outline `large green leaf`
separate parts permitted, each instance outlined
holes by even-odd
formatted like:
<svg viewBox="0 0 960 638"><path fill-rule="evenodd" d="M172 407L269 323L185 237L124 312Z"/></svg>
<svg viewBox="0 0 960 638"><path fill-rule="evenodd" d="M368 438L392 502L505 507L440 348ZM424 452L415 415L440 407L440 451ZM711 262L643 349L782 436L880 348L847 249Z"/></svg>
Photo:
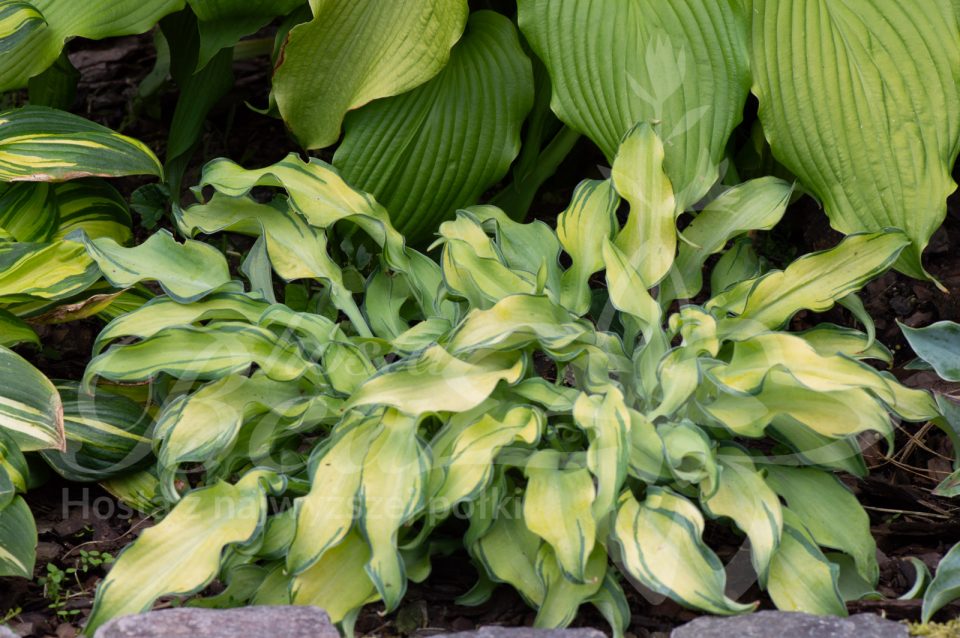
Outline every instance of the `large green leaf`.
<svg viewBox="0 0 960 638"><path fill-rule="evenodd" d="M552 109L571 127L589 136L612 161L622 136L638 122L654 124L666 148L665 168L677 195L677 206L681 211L699 200L716 180L729 134L740 119L749 88L747 11L740 0L520 0L519 24L537 55L545 62L553 83Z"/></svg>
<svg viewBox="0 0 960 638"><path fill-rule="evenodd" d="M16 576L29 579L33 577L34 564L36 559L37 533L33 515L28 505L21 496L16 496L0 510L0 576Z"/></svg>
<svg viewBox="0 0 960 638"><path fill-rule="evenodd" d="M335 143L339 137L342 120L346 112L379 98L395 95L418 86L438 73L448 60L451 48L461 35L467 16L466 0L397 0L386 3L376 0L359 0L347 3L330 0L310 0L313 19L291 29L279 56L273 83L273 94L283 118L305 148L322 148Z"/></svg>
<svg viewBox="0 0 960 638"><path fill-rule="evenodd" d="M923 277L920 254L946 214L946 197L956 188L950 174L960 146L960 25L951 0L930 0L904 3L897 0L752 0L754 93L759 97L762 125L776 157L822 200L833 226L842 232L877 231L891 226L903 229L912 242L897 265L910 275Z"/></svg>
<svg viewBox="0 0 960 638"><path fill-rule="evenodd" d="M512 21L494 12L482 11L472 13L463 37L453 49L449 61L438 75L418 88L395 97L379 100L346 116L344 138L333 159L348 182L373 194L389 210L395 226L414 244L429 242L440 223L457 209L476 202L484 191L503 177L520 149L520 128L533 102L533 77L530 63L522 50Z"/></svg>
<svg viewBox="0 0 960 638"><path fill-rule="evenodd" d="M199 591L219 573L222 553L226 546L250 542L261 532L267 515L267 494L277 494L286 481L270 471L251 470L234 485L222 482L190 492L159 524L145 530L138 539L125 549L98 588L96 601L84 631L89 636L107 620L122 615L139 613L148 609L157 597L172 594L189 594Z"/></svg>
<svg viewBox="0 0 960 638"><path fill-rule="evenodd" d="M199 23L200 45L197 63L197 69L204 67L217 52L224 48L232 47L243 37L256 32L277 16L286 15L303 4L303 0L187 0Z"/></svg>
<svg viewBox="0 0 960 638"><path fill-rule="evenodd" d="M0 112L0 179L11 181L62 181L89 176L162 175L161 165L151 150L143 143L73 114L39 106L27 106L22 108ZM58 2L62 6L73 4ZM32 58L29 54L21 57Z"/></svg>
<svg viewBox="0 0 960 638"><path fill-rule="evenodd" d="M63 408L60 397L55 387L47 378L20 356L0 345L0 379L4 380L0 392L0 428L8 434L23 451L30 451L53 448L64 449L65 441L63 418Z"/></svg>
<svg viewBox="0 0 960 638"><path fill-rule="evenodd" d="M26 87L28 79L42 72L56 61L66 41L74 37L94 39L147 32L163 16L183 7L184 0L157 0L149 2L138 0L92 0L81 2L57 0L1 0L0 5L0 51L5 61L0 67L0 92Z"/></svg>
<svg viewBox="0 0 960 638"><path fill-rule="evenodd" d="M902 332L917 355L932 366L939 376L946 380L954 382L960 382L960 324L948 321L942 321L922 328L912 328L903 324L899 324Z"/></svg>

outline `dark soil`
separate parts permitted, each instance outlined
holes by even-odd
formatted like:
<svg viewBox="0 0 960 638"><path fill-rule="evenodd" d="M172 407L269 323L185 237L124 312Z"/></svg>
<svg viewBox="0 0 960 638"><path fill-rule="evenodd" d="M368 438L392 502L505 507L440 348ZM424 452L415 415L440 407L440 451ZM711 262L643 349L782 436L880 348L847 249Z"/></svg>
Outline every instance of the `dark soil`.
<svg viewBox="0 0 960 638"><path fill-rule="evenodd" d="M906 557L918 557L933 569L947 549L960 540L958 503L931 495L932 488L950 472L953 452L945 435L929 425L903 424L898 431L896 453L890 458L875 446L866 453L872 470L869 479L851 483L871 517L880 552L881 578L879 590L890 599L850 603L850 610L878 613L896 619L918 619L921 602L895 600L913 583L914 573ZM48 574L48 564L63 569L82 566L80 550L117 553L151 522L122 509L108 494L95 485L68 484L55 477L27 497L36 516L40 541L35 580L0 579L0 613L20 635L69 637L75 635L89 611L101 567L69 577L55 606L39 580ZM153 66L155 57L150 34L98 42L76 40L69 44L70 57L83 75L73 111L148 142L162 159L176 94L168 89L147 101L137 100L137 86ZM960 320L960 195L951 199L947 221L933 239L926 253L927 269L952 292L944 293L931 284L890 273L870 284L861 296L876 321L879 340L896 350L894 373L910 385L934 389L960 399L960 385L944 384L928 373L915 373L902 368L912 357L895 321L918 327L939 320ZM475 575L464 556L438 558L426 584L412 584L401 610L385 617L375 604L362 614L357 625L358 634L403 635L467 630L483 624L529 625L535 615L509 587L500 587L488 603L473 608L456 605L453 600L472 586ZM267 165L298 149L279 120L254 112L244 104L267 105L270 65L266 57L236 62L237 87L210 116L203 138L183 183L194 184L204 160L224 155L246 165ZM761 238L774 262L834 245L840 236L827 228L825 216L811 199L805 198L794 204L782 224ZM99 327L94 320L47 328L44 351L29 355L51 377L78 378L89 356L91 342ZM532 214L549 222L562 210L578 180L603 175L604 158L588 141L582 141L554 177L542 188ZM656 635L696 616L671 602L647 597L627 585L633 614L630 632L637 637ZM733 560L741 543L729 530L709 528L708 540L726 562ZM606 629L606 624L596 612L585 608L574 624ZM857 325L846 310L833 310L823 318L846 325ZM127 196L146 180L125 179L118 184ZM769 603L755 587L742 594L742 600L757 599L767 608ZM801 328L821 318L801 314L794 321ZM960 607L949 605L939 617L956 617Z"/></svg>

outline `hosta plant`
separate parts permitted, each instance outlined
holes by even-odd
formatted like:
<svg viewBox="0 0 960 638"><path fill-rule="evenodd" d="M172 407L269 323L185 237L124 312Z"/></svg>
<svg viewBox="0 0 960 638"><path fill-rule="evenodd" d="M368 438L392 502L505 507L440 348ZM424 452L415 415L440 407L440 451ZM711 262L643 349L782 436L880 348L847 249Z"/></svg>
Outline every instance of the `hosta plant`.
<svg viewBox="0 0 960 638"><path fill-rule="evenodd" d="M241 269L248 279L189 296L168 294L112 321L99 336L82 385L87 392L106 382L149 385L163 400L154 434L158 462L152 487L173 509L123 552L99 589L87 632L118 615L141 612L161 596L195 594L218 577L228 588L204 604L315 604L349 632L361 607L376 600L396 610L408 584L428 577L432 555L463 546L477 569L478 583L460 602L478 604L501 582L513 587L537 612L537 626L568 625L582 604L593 604L621 636L630 618L624 590L632 585L700 611L729 615L754 609L756 601L728 598L723 561L703 539L708 520L748 539L755 577L780 609L844 615L840 569L875 585L879 573L867 515L835 473L866 474L860 443L872 437L892 441L892 416L920 422L936 415L934 399L864 362L890 358L865 332L824 324L803 332L789 331L790 318L800 310L824 311L840 301L854 306L853 293L896 261L910 240L898 231L851 235L831 250L804 256L782 270L763 272L742 238L711 270L709 301L689 303L702 289L702 265L731 239L777 223L792 187L772 177L746 182L713 199L677 240L677 201L663 168L663 145L648 125L630 130L617 151L610 180L582 182L554 229L541 222L518 224L492 205L465 209L440 227L435 258L408 248L375 198L349 187L327 163L290 157L267 168L247 170L226 159L208 164L197 192L202 202L176 212L181 231L190 236L229 232L253 238ZM117 251L115 270L133 276L143 267ZM622 203L629 210L622 225L615 214Z"/></svg>

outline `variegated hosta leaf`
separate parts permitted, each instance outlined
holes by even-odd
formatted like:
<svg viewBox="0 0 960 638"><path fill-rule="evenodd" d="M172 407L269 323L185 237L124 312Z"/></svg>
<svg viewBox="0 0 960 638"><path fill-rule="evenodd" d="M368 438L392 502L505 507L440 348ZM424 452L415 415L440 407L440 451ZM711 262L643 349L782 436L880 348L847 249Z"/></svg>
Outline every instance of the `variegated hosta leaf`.
<svg viewBox="0 0 960 638"><path fill-rule="evenodd" d="M472 12L462 38L451 51L449 62L428 82L406 93L377 101L348 115L344 123L345 135L332 160L348 182L374 195L390 212L393 223L413 244L429 243L439 223L453 215L456 209L475 203L485 191L503 177L520 149L520 128L533 103L533 73L511 20L490 10Z"/></svg>
<svg viewBox="0 0 960 638"><path fill-rule="evenodd" d="M45 183L18 183L12 185L0 194L0 228L11 236L13 240L20 242L46 242L50 240L58 225L58 215L53 186Z"/></svg>
<svg viewBox="0 0 960 638"><path fill-rule="evenodd" d="M871 343L867 335L859 331L849 328L827 323L822 323L806 331L796 334L812 346L821 356L842 355L856 359L877 359L889 365L892 365L892 353L883 345L875 341Z"/></svg>
<svg viewBox="0 0 960 638"><path fill-rule="evenodd" d="M827 469L833 469L846 472L854 476L865 477L868 473L858 436L854 435L839 438L822 435L809 428L787 418L781 423L775 424L768 429L768 433L775 439L789 447L792 452L784 459L790 462L799 460L808 465L814 465Z"/></svg>
<svg viewBox="0 0 960 638"><path fill-rule="evenodd" d="M620 199L610 181L585 180L578 185L566 210L558 216L556 228L557 236L565 252L571 257L572 266L563 273L561 283L561 304L580 317L589 311L591 302L591 289L588 282L592 275L604 269L603 248L605 240L613 240L617 224L615 215Z"/></svg>
<svg viewBox="0 0 960 638"><path fill-rule="evenodd" d="M22 451L34 451L44 449L65 449L65 439L62 402L56 388L47 378L20 356L0 345L0 379L4 379L0 391L0 429L10 436Z"/></svg>
<svg viewBox="0 0 960 638"><path fill-rule="evenodd" d="M468 12L467 2L460 0L399 1L386 4L373 0L363 0L347 4L315 0L310 3L313 19L296 26L289 33L279 56L273 84L273 96L284 119L304 147L311 149L329 146L338 140L344 113L376 99L399 94L423 83L438 73L448 61L451 49L462 33ZM359 49L354 45L361 42L366 44Z"/></svg>
<svg viewBox="0 0 960 638"><path fill-rule="evenodd" d="M730 239L751 230L769 230L782 218L794 187L783 180L772 177L765 177L742 183L725 192L707 205L683 230L684 241L679 246L679 252L672 271L666 281L663 294L671 298L685 299L695 297L702 287L702 268L708 257L721 251Z"/></svg>
<svg viewBox="0 0 960 638"><path fill-rule="evenodd" d="M781 496L785 499L789 508L800 520L817 544L843 551L854 558L859 574L874 587L880 574L876 559L876 544L871 534L869 518L853 494L832 474L816 469L768 465L766 482Z"/></svg>
<svg viewBox="0 0 960 638"><path fill-rule="evenodd" d="M161 165L151 150L142 143L78 116L66 112L39 106L27 106L22 108L0 112L0 181L63 181L89 176L162 175ZM4 71L0 71L0 83L3 82ZM26 53L25 58L34 57Z"/></svg>
<svg viewBox="0 0 960 638"><path fill-rule="evenodd" d="M14 496L11 501L0 509L0 576L13 576L29 579L33 577L34 566L36 558L37 534L36 527L32 512L24 499L20 496Z"/></svg>
<svg viewBox="0 0 960 638"><path fill-rule="evenodd" d="M601 533L608 530L607 516L615 509L621 488L626 478L630 455L627 432L632 432L631 417L621 392L613 387L604 396L580 394L573 408L574 423L588 434L587 466L597 481L597 492L592 507L592 515L600 524Z"/></svg>
<svg viewBox="0 0 960 638"><path fill-rule="evenodd" d="M200 328L189 326L176 326L163 329L147 340L128 345L116 345L91 360L85 372L83 384L88 389L97 376L114 381L131 382L151 380L161 372L192 381L214 380L223 376L245 371L255 362L268 378L280 381L290 381L305 376L317 380L319 374L316 365L306 359L296 345L280 338L271 331L252 325L235 322L222 322Z"/></svg>
<svg viewBox="0 0 960 638"><path fill-rule="evenodd" d="M234 485L222 482L192 491L158 524L146 530L122 552L106 577L99 585L95 604L84 631L91 636L98 627L111 618L145 611L160 595L187 594L200 590L219 573L222 551L228 546L250 542L261 532L267 513L267 495L280 493L286 480L271 471L251 470Z"/></svg>
<svg viewBox="0 0 960 638"><path fill-rule="evenodd" d="M665 169L678 195L678 208L682 211L700 199L717 179L729 134L740 120L749 88L748 59L748 15L742 3L735 0L594 0L520 0L519 23L532 48L548 68L553 86L552 109L572 128L586 134L612 159L623 135L639 121L654 123L666 149Z"/></svg>
<svg viewBox="0 0 960 638"><path fill-rule="evenodd" d="M627 629L632 619L630 607L615 571L608 568L600 589L586 601L593 605L597 610L607 621L610 626L613 638L624 638Z"/></svg>
<svg viewBox="0 0 960 638"><path fill-rule="evenodd" d="M513 497L502 504L501 511L506 514L499 516L488 530L479 540L473 548L475 554L493 580L506 583L514 587L529 604L539 607L542 603L545 595L545 585L536 567L538 552L542 543L541 539L527 528L521 513L519 498Z"/></svg>
<svg viewBox="0 0 960 638"><path fill-rule="evenodd" d="M585 563L583 578L579 582L571 581L559 564L557 557L550 546L542 545L538 553L536 569L545 587L545 596L534 623L535 627L549 628L566 627L575 618L580 606L599 591L607 571L607 555L602 545L597 544L589 555L582 559Z"/></svg>
<svg viewBox="0 0 960 638"><path fill-rule="evenodd" d="M711 440L703 430L692 422L685 421L680 423L666 423L659 426L657 432L663 442L664 456L667 466L674 477L681 485L685 483L700 484L702 490L709 497L718 484L720 469L717 463Z"/></svg>
<svg viewBox="0 0 960 638"><path fill-rule="evenodd" d="M839 568L826 558L799 518L789 509L783 508L784 525L781 541L771 560L766 589L778 609L785 611L795 611L821 615L847 616L847 610L838 588Z"/></svg>
<svg viewBox="0 0 960 638"><path fill-rule="evenodd" d="M411 415L449 411L456 412L466 411L478 405L489 396L501 381L512 384L520 380L525 367L523 358L514 353L480 353L466 360L453 357L442 346L434 345L415 357L404 359L383 368L360 387L347 404L351 407L370 405L389 405Z"/></svg>
<svg viewBox="0 0 960 638"><path fill-rule="evenodd" d="M55 300L70 297L90 287L100 276L99 270L82 245L68 241L59 241L47 244L0 242L0 301L16 301L34 298Z"/></svg>
<svg viewBox="0 0 960 638"><path fill-rule="evenodd" d="M727 338L733 340L782 326L799 310L804 309L821 312L831 308L836 302L864 286L867 282L891 267L909 241L900 231L852 235L833 248L801 257L782 270L773 271L756 279L744 281L708 301L707 308L737 316L721 322L721 333Z"/></svg>
<svg viewBox="0 0 960 638"><path fill-rule="evenodd" d="M27 492L30 473L28 461L14 439L4 431L0 429L0 508L4 507L12 501L15 494Z"/></svg>
<svg viewBox="0 0 960 638"><path fill-rule="evenodd" d="M230 281L229 269L224 256L215 247L189 239L183 244L178 243L168 231L161 230L136 247L124 248L110 238L91 239L82 233L76 237L86 248L91 257L97 262L104 276L110 283L119 288L130 287L142 281L157 281L168 295L182 304L197 300Z"/></svg>
<svg viewBox="0 0 960 638"><path fill-rule="evenodd" d="M561 467L565 462L564 455L556 450L541 450L528 459L525 470L528 481L524 496L523 517L528 529L545 540L553 550L556 562L567 577L578 583L585 583L587 576L587 560L593 550L596 540L596 523L592 510L596 492L591 475L586 468L571 464Z"/></svg>
<svg viewBox="0 0 960 638"><path fill-rule="evenodd" d="M629 439L629 447L628 454L630 475L649 483L654 483L668 476L665 464L663 444L653 423L643 414L635 410L627 408L630 416L628 433Z"/></svg>
<svg viewBox="0 0 960 638"><path fill-rule="evenodd" d="M625 255L629 263L636 268L641 279L649 288L657 284L669 271L675 259L677 239L676 219L678 211L671 182L663 170L664 152L663 143L648 123L641 123L625 134L613 163L611 177L615 190L630 204L630 214L616 238L615 244Z"/></svg>
<svg viewBox="0 0 960 638"><path fill-rule="evenodd" d="M6 61L0 70L0 92L26 87L28 79L39 74L56 61L66 41L76 36L96 40L106 37L142 33L152 28L160 18L183 7L183 0L159 0L147 3L137 0L98 0L80 3L51 0L3 0L0 4L0 52Z"/></svg>
<svg viewBox="0 0 960 638"><path fill-rule="evenodd" d="M118 191L106 181L93 179L68 182L54 186L54 195L58 209L58 226L53 239L62 239L74 231L83 230L90 239L109 238L122 245L127 244L132 238L130 212L125 201Z"/></svg>
<svg viewBox="0 0 960 638"><path fill-rule="evenodd" d="M783 527L783 515L779 499L766 483L763 476L756 468L749 455L735 445L721 445L717 454L720 469L716 486L712 488L701 483L700 501L705 511L713 518L728 517L750 538L751 561L762 586L766 583L770 561L780 543Z"/></svg>
<svg viewBox="0 0 960 638"><path fill-rule="evenodd" d="M960 382L960 324L949 321L941 321L922 328L912 328L903 324L899 324L901 330L916 354L923 360L930 364L940 377L948 381Z"/></svg>
<svg viewBox="0 0 960 638"><path fill-rule="evenodd" d="M946 197L956 189L950 174L960 148L960 40L956 5L948 0L903 3L896 0L752 0L754 92L757 96L763 129L777 158L821 199L833 226L844 233L902 228L910 240L897 266L915 277L925 276L919 255L946 215ZM783 37L802 28L804 38Z"/></svg>
<svg viewBox="0 0 960 638"><path fill-rule="evenodd" d="M724 596L726 576L720 559L702 541L704 521L699 509L684 498L664 488L648 486L645 501L641 504L628 492L621 498L615 530L615 538L621 547L624 569L645 586L684 605L714 614L728 615L752 610L756 605L738 603Z"/></svg>
<svg viewBox="0 0 960 638"><path fill-rule="evenodd" d="M629 262L629 257L612 242L608 240L603 244L602 253L605 266L608 291L612 305L623 313L621 320L627 315L635 320L648 343L654 340L658 333L662 334L662 311L659 305L647 291L648 286L637 268Z"/></svg>

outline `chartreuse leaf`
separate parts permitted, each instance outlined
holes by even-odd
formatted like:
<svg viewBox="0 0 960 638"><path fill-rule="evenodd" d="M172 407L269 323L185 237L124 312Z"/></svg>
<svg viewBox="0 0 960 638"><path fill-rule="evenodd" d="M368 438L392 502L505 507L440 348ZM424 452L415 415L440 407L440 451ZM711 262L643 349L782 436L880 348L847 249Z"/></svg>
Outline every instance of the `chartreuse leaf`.
<svg viewBox="0 0 960 638"><path fill-rule="evenodd" d="M561 281L561 304L579 316L587 313L590 309L591 295L589 280L592 275L604 269L603 248L605 240L612 240L616 224L616 211L620 200L610 181L585 180L578 185L566 210L558 216L556 230L557 236L565 252L571 257L572 266L563 273Z"/></svg>
<svg viewBox="0 0 960 638"><path fill-rule="evenodd" d="M664 477L665 469L663 443L658 434L655 426L646 416L636 410L627 408L630 416L628 435L629 439L628 460L628 470L629 474L646 482L654 483Z"/></svg>
<svg viewBox="0 0 960 638"><path fill-rule="evenodd" d="M332 160L348 182L374 195L390 212L394 224L412 244L429 243L438 225L458 208L477 202L481 194L505 175L520 149L520 128L533 103L533 76L531 64L521 48L515 27L509 18L491 11L475 11L470 17L463 36L450 53L450 60L434 78L407 93L379 100L346 116L344 138Z"/></svg>
<svg viewBox="0 0 960 638"><path fill-rule="evenodd" d="M281 115L303 146L310 149L330 146L339 138L342 119L346 113L373 100L403 93L427 81L442 69L450 57L450 50L460 37L467 18L468 8L465 0L402 0L385 4L376 0L363 0L346 4L324 0L311 0L310 5L314 18L291 29L279 56L273 83L273 95ZM315 99L321 93L325 99Z"/></svg>
<svg viewBox="0 0 960 638"><path fill-rule="evenodd" d="M677 241L676 217L678 212L672 184L663 170L664 145L648 123L641 123L626 133L613 162L611 177L615 190L630 204L630 213L625 224L616 237L615 244L626 256L629 263L636 268L642 281L649 287L656 285L666 275L674 261Z"/></svg>
<svg viewBox="0 0 960 638"><path fill-rule="evenodd" d="M712 490L717 489L719 470L711 440L701 428L688 420L678 423L666 423L659 426L657 432L663 442L664 459L669 470L677 482L682 485L686 483L699 484L707 497L712 494Z"/></svg>
<svg viewBox="0 0 960 638"><path fill-rule="evenodd" d="M750 538L751 561L762 586L766 582L770 561L780 542L783 526L783 514L778 497L766 483L762 474L756 468L749 455L736 445L722 445L716 453L720 468L716 486L712 487L702 484L700 500L705 512L713 518L728 517Z"/></svg>
<svg viewBox="0 0 960 638"><path fill-rule="evenodd" d="M680 244L677 258L672 271L665 284L665 294L673 298L685 299L694 297L702 288L702 268L708 257L722 250L731 238L751 230L769 230L783 217L793 189L790 184L774 177L765 177L742 183L725 192L707 205L684 229L683 234L686 241Z"/></svg>
<svg viewBox="0 0 960 638"><path fill-rule="evenodd" d="M525 361L514 353L480 353L466 361L452 356L441 346L435 344L414 358L404 359L384 367L361 386L351 398L348 405L352 407L375 404L389 405L409 414L420 414L446 411L457 412L465 411L477 406L492 393L499 382L516 383L523 375Z"/></svg>
<svg viewBox="0 0 960 638"><path fill-rule="evenodd" d="M541 539L528 529L521 514L519 498L513 497L502 504L500 510L505 515L498 516L486 533L480 538L474 547L474 552L493 580L510 584L531 604L535 606L542 604L545 594L545 585L536 567L538 551L542 543Z"/></svg>
<svg viewBox="0 0 960 638"><path fill-rule="evenodd" d="M622 136L638 122L653 123L666 148L665 169L677 195L677 209L684 210L700 199L717 179L729 134L740 120L749 88L748 59L748 15L742 3L735 0L604 0L596 3L576 0L520 0L519 23L533 49L549 70L553 88L552 108L566 124L590 137L610 160L615 155Z"/></svg>
<svg viewBox="0 0 960 638"><path fill-rule="evenodd" d="M740 237L735 239L732 246L722 254L711 271L710 280L710 290L713 295L717 295L736 284L749 279L755 279L765 271L764 262L757 254L754 248L752 239L748 237Z"/></svg>
<svg viewBox="0 0 960 638"><path fill-rule="evenodd" d="M525 470L528 481L524 496L523 517L528 529L545 540L555 552L557 562L566 576L579 584L585 582L588 557L593 550L596 539L596 522L592 513L592 508L596 493L591 475L587 469L573 464L561 467L565 461L563 453L555 450L540 450L528 459Z"/></svg>
<svg viewBox="0 0 960 638"><path fill-rule="evenodd" d="M0 345L0 376L4 381L0 394L0 430L8 434L22 451L32 451L47 449L64 449L65 441L63 418L63 408L60 397L55 387L47 378L20 356Z"/></svg>
<svg viewBox="0 0 960 638"><path fill-rule="evenodd" d="M584 575L579 582L571 580L559 564L558 558L551 546L545 545L541 546L537 558L536 568L541 580L545 586L545 595L534 622L535 627L550 628L565 627L573 621L581 605L599 591L607 571L607 556L602 545L597 544L589 555L584 557L585 562Z"/></svg>
<svg viewBox="0 0 960 638"><path fill-rule="evenodd" d="M821 615L847 616L847 610L838 587L839 567L826 558L797 515L785 507L783 513L784 526L780 543L771 560L766 589L778 609L785 611L795 611Z"/></svg>
<svg viewBox="0 0 960 638"><path fill-rule="evenodd" d="M122 552L106 577L99 585L95 604L84 631L91 636L98 627L111 618L146 611L159 596L188 594L200 590L218 574L223 550L228 546L250 542L261 532L267 513L267 494L279 494L286 480L271 471L256 469L248 472L234 485L223 482L189 492L160 523L146 530Z"/></svg>
<svg viewBox="0 0 960 638"><path fill-rule="evenodd" d="M721 322L721 331L727 339L738 339L763 331L780 327L802 308L821 313L892 266L909 241L901 232L883 232L879 233L851 235L831 249L806 255L793 262L784 270L772 271L756 279L742 282L715 297L707 305L711 308L738 316Z"/></svg>
<svg viewBox="0 0 960 638"><path fill-rule="evenodd" d="M78 116L66 112L39 106L27 106L22 108L0 112L0 180L42 182L61 181L91 176L117 177L127 175L162 175L161 165L151 150L142 143ZM4 71L0 71L0 83L3 82Z"/></svg>
<svg viewBox="0 0 960 638"><path fill-rule="evenodd" d="M960 324L948 321L941 321L922 328L912 328L903 324L899 324L901 330L917 356L930 364L940 377L948 381L960 382Z"/></svg>
<svg viewBox="0 0 960 638"><path fill-rule="evenodd" d="M631 418L622 393L612 386L604 396L581 393L573 407L574 422L587 433L589 442L587 453L587 466L597 482L596 496L592 505L592 515L601 525L601 531L607 531L607 515L615 510L620 491L627 474L630 456L627 432L632 431Z"/></svg>
<svg viewBox="0 0 960 638"><path fill-rule="evenodd" d="M758 97L762 127L778 160L822 200L832 225L842 232L876 231L890 227L903 229L910 241L897 266L916 278L925 276L919 255L946 215L946 197L956 188L950 173L960 147L960 43L957 13L949 0L937 0L909 5L895 1L752 0L754 94ZM806 35L802 38L783 37L802 26Z"/></svg>
<svg viewBox="0 0 960 638"><path fill-rule="evenodd" d="M853 494L832 474L818 469L768 465L766 482L786 501L791 511L800 520L817 544L843 551L855 559L859 574L874 587L880 574L876 559L876 545L871 534L869 518Z"/></svg>
<svg viewBox="0 0 960 638"><path fill-rule="evenodd" d="M350 617L364 605L379 599L376 587L365 569L371 557L370 547L357 531L353 530L344 536L342 541L325 552L321 558L305 571L296 575L292 584L292 604L312 605L325 609L333 623L349 622Z"/></svg>
<svg viewBox="0 0 960 638"><path fill-rule="evenodd" d="M147 3L136 0L98 0L94 2L63 2L56 0L4 0L0 5L0 51L6 62L0 70L0 92L25 87L29 78L39 74L56 61L66 41L75 37L101 39L106 37L142 33L151 29L162 16L183 8L184 0L159 0Z"/></svg>
<svg viewBox="0 0 960 638"><path fill-rule="evenodd" d="M7 301L23 300L27 298L60 299L74 295L91 286L99 277L97 266L87 255L83 245L68 241L39 244L14 242L0 242L0 299Z"/></svg>
<svg viewBox="0 0 960 638"><path fill-rule="evenodd" d="M960 597L960 545L955 545L941 558L934 577L923 596L923 603L921 619L924 623L929 622L933 615L945 605Z"/></svg>
<svg viewBox="0 0 960 638"><path fill-rule="evenodd" d="M797 335L811 345L821 356L842 355L856 359L877 359L889 365L892 361L892 353L884 346L878 342L871 342L867 335L859 331L849 328L827 323L822 323Z"/></svg>
<svg viewBox="0 0 960 638"><path fill-rule="evenodd" d="M183 304L199 299L231 280L225 257L215 247L193 240L187 240L182 244L177 242L169 231L162 230L150 236L142 245L126 249L109 238L91 239L82 233L79 238L92 258L96 261L105 278L116 287L130 287L142 281L157 281L168 295Z"/></svg>
<svg viewBox="0 0 960 638"><path fill-rule="evenodd" d="M32 578L36 557L37 535L35 522L31 511L25 500L19 495L13 497L11 501L0 509L0 576L14 576L24 578Z"/></svg>
<svg viewBox="0 0 960 638"><path fill-rule="evenodd" d="M702 541L704 521L699 509L682 497L665 488L648 486L645 501L639 503L628 491L621 497L614 535L622 550L624 569L645 586L684 605L714 614L728 615L752 610L756 605L738 603L724 596L726 576L721 561Z"/></svg>

